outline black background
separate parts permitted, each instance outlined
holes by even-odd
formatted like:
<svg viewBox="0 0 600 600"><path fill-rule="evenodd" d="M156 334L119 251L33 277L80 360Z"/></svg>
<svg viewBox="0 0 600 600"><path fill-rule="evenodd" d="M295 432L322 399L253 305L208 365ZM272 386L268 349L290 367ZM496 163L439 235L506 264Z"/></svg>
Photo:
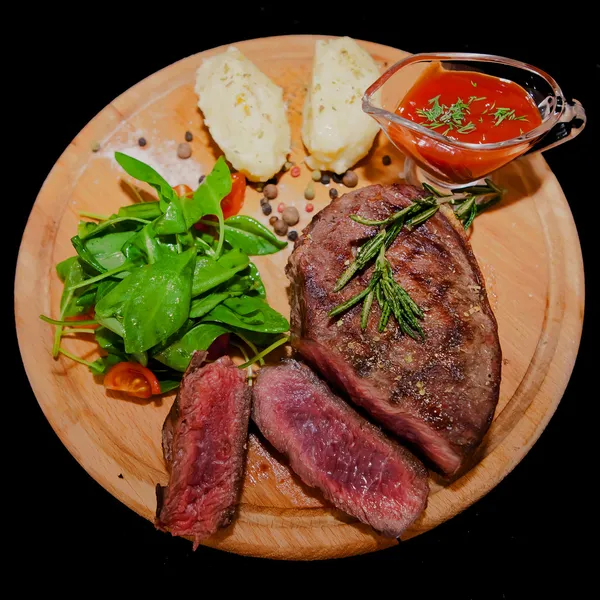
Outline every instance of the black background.
<svg viewBox="0 0 600 600"><path fill-rule="evenodd" d="M209 572L243 566L258 570L310 570L343 566L360 573L410 575L409 580L428 583L439 589L453 588L461 598L479 597L467 582L475 572L487 579L484 598L516 598L520 578L531 581L569 579L571 593L586 581L597 507L592 490L598 455L582 453L583 440L592 435L589 424L599 393L586 385L594 356L591 339L593 312L588 293L588 308L579 358L564 398L542 437L516 469L498 487L465 512L428 533L395 548L370 555L319 564L287 564L236 556L202 547L193 553L189 542L160 533L101 488L72 458L46 422L27 381L16 345L6 375L16 390L5 400L18 404L17 418L7 418L8 431L16 435L7 458L4 489L10 488L10 513L4 512L7 528L15 531L11 555L16 564L29 564L38 574L58 570L121 577L127 572L140 577ZM88 17L36 12L36 24L27 28L27 53L21 44L11 48L6 58L16 73L3 85L13 111L6 125L16 125L9 163L21 172L18 190L4 188L14 214L9 233L14 236L14 260L29 211L44 180L57 158L80 129L114 97L150 74L186 56L222 44L263 36L297 33L325 33L371 40L411 51L469 51L499 54L535 64L553 75L566 93L579 99L587 109L589 125L577 140L545 154L571 205L583 249L588 288L593 286L595 214L600 197L591 159L597 159L599 54L592 38L577 27L537 27L535 36L520 20L490 28L482 23L461 27L453 20L432 26L422 15L410 18L398 9L383 20L349 11L329 12L281 4L276 9L249 5L241 13L232 7L209 25L200 11L163 16L159 11L147 23L132 15L117 14L107 20L93 13Z"/></svg>

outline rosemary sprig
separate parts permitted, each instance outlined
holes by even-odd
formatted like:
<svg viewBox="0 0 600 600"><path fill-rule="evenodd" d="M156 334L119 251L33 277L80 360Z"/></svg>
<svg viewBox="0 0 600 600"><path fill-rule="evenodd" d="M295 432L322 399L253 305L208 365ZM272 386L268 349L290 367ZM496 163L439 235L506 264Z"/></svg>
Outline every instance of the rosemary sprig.
<svg viewBox="0 0 600 600"><path fill-rule="evenodd" d="M358 271L362 270L372 258L376 255L384 241L386 236L386 230L384 228L375 236L360 248L355 260L339 278L334 289L334 292L340 291Z"/></svg>
<svg viewBox="0 0 600 600"><path fill-rule="evenodd" d="M403 228L411 231L428 220L438 212L441 205L446 203L451 205L457 218L462 222L465 229L469 228L473 221L480 213L499 202L504 192L489 179L485 179L485 185L477 185L457 190L452 190L453 194L443 194L428 184L423 184L423 188L429 195L416 199L408 206L382 220L368 219L356 214L350 215L351 220L364 225L379 227L379 232L365 243L359 250L355 259L340 276L334 288L334 292L338 292L353 278L356 273L366 268L373 258L377 257L374 269L367 287L347 300L333 308L329 313L330 318L339 315L362 302L361 317L361 329L367 328L370 313L375 298L380 308L381 314L377 330L382 333L386 328L392 314L395 318L401 331L415 339L424 339L425 335L418 321L424 319L424 313L403 287L394 280L390 262L385 258L385 254Z"/></svg>
<svg viewBox="0 0 600 600"><path fill-rule="evenodd" d="M382 226L384 227L410 214L419 208L413 204L412 204L407 207L394 214L387 218L382 220L375 220L367 219L356 214L350 215L350 218L357 223L369 226Z"/></svg>
<svg viewBox="0 0 600 600"><path fill-rule="evenodd" d="M390 263L385 258L385 246L381 245L373 273L367 287L357 294L334 308L329 313L330 318L336 316L346 311L363 300L361 315L361 328L366 329L373 302L376 297L381 310L381 315L378 327L379 332L384 331L389 321L391 314L393 314L401 330L414 339L424 339L424 333L416 319L424 319L424 314L404 289L394 280Z"/></svg>

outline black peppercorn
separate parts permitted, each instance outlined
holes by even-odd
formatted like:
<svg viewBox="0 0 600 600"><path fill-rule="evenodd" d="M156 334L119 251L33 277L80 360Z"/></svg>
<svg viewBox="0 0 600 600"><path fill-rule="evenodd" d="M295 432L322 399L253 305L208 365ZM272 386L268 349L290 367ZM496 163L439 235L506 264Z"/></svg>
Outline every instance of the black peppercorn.
<svg viewBox="0 0 600 600"><path fill-rule="evenodd" d="M262 205L262 211L264 215L270 215L272 211L272 207L271 206L268 202Z"/></svg>
<svg viewBox="0 0 600 600"><path fill-rule="evenodd" d="M191 142L193 139L193 135L190 131L186 131L185 134L185 141L187 142Z"/></svg>
<svg viewBox="0 0 600 600"><path fill-rule="evenodd" d="M337 198L339 194L337 189L333 188L332 187L329 191L329 195L332 200L336 199Z"/></svg>
<svg viewBox="0 0 600 600"><path fill-rule="evenodd" d="M292 230L288 232L287 237L289 241L296 241L296 240L298 237L298 233L296 230Z"/></svg>
<svg viewBox="0 0 600 600"><path fill-rule="evenodd" d="M321 177L321 183L324 185L328 185L330 182L330 177L328 174L324 173Z"/></svg>

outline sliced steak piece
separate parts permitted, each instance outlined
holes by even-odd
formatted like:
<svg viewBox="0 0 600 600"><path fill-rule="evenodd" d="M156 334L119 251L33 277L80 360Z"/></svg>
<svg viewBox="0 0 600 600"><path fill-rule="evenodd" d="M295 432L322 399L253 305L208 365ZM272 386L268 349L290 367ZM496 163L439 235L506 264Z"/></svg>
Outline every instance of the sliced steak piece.
<svg viewBox="0 0 600 600"><path fill-rule="evenodd" d="M288 457L291 467L307 485L318 488L332 504L386 535L397 537L414 521L425 507L429 490L426 469L410 452L386 437L382 432L359 415L345 402L331 392L309 367L289 359L279 366L262 368L253 389L253 419L263 434L275 448Z"/></svg>
<svg viewBox="0 0 600 600"><path fill-rule="evenodd" d="M163 427L163 450L170 473L169 485L165 488L157 487L157 507L156 528L180 536L193 536L195 550L201 541L231 523L239 497L242 482L251 398L250 388L246 385L244 373L235 366L229 357L223 357L211 364L200 366L207 353L196 352L184 376L178 395Z"/></svg>
<svg viewBox="0 0 600 600"><path fill-rule="evenodd" d="M389 186L373 185L341 196L316 215L298 240L287 265L287 275L291 282L291 319L292 343L303 357L388 429L416 446L444 473L453 474L480 443L491 422L498 399L501 373L501 354L496 321L488 302L483 277L460 224L453 215L438 214L412 231L403 230L386 253L396 279L426 313L422 326L426 335L425 341L416 341L400 332L393 317L384 333L377 332L380 310L375 302L365 331L360 328L360 303L338 318L330 319L327 314L333 307L353 296L366 286L373 269L372 265L338 293L332 292L336 281L352 260L358 247L376 233L377 229L356 223L348 217L355 213L370 219L383 219L406 206L423 191L411 186L394 184Z"/></svg>

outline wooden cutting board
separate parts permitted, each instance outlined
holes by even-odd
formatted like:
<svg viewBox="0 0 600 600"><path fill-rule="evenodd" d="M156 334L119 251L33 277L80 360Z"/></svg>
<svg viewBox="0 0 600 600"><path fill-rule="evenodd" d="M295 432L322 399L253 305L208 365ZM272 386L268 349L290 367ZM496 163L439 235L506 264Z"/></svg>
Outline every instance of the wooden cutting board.
<svg viewBox="0 0 600 600"><path fill-rule="evenodd" d="M173 394L149 403L106 392L85 368L62 357L55 362L51 357L53 329L38 319L41 313L57 316L62 285L55 274L56 263L74 254L69 239L75 234L80 210L108 214L131 200L120 180L124 175L111 156L119 149L153 165L173 184L185 183L195 188L200 175L209 172L220 151L205 129L193 87L195 71L205 57L224 51L224 47L191 56L152 75L114 100L79 133L54 166L34 205L22 240L15 284L15 314L21 353L30 382L47 419L73 456L108 491L144 518L152 520L155 510L155 485L168 482L160 445L161 426L173 400ZM531 448L555 411L570 377L580 341L584 298L583 267L579 242L570 210L560 186L540 154L512 162L493 177L510 192L500 206L476 220L471 241L487 282L491 303L497 317L504 360L500 400L492 426L470 472L449 484L432 475L428 508L402 538L407 539L425 532L465 509L501 481ZM239 513L233 525L207 541L206 545L241 554L284 559L317 559L354 555L397 544L327 505L320 495L304 486L255 432L250 435L247 470ZM287 173L280 178L278 201L297 205L301 215L299 230L310 221L302 194L311 174L301 162L304 156L300 135L301 108L310 72L316 36L288 36L247 41L235 44L285 91L293 134L293 160L303 168L298 179ZM359 186L397 181L403 172L403 158L380 133L371 154L358 165ZM275 255L256 258L272 306L289 315L285 265L290 248ZM371 43L361 42L383 68L408 55L400 50ZM95 344L83 337L63 340L66 349L87 359L96 358ZM243 212L266 222L259 205L260 194L249 187ZM194 134L192 158L177 159L176 148L188 129ZM329 203L328 189L317 183L316 211ZM390 154L393 164L384 167L381 157ZM141 135L149 142L143 150L136 143ZM92 152L93 143L100 143L98 152Z"/></svg>

